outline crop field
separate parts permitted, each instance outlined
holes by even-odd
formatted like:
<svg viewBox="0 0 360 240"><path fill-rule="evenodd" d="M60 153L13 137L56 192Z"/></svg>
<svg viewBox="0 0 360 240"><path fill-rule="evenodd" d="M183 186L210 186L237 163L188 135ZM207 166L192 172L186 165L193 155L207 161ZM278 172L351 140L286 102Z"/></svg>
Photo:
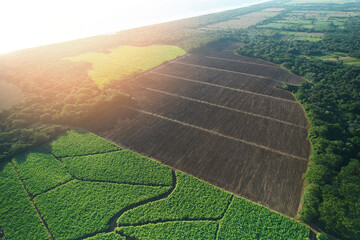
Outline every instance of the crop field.
<svg viewBox="0 0 360 240"><path fill-rule="evenodd" d="M148 72L127 85L127 90L136 100L136 104L114 109L88 124L86 128L120 145L155 159L229 191L293 217L297 214L303 184L302 175L306 170L311 145L307 139L308 124L302 108L289 93L275 87L284 83L295 84L306 81L275 65L257 59L235 56L228 45L223 51L213 48L189 55Z"/></svg>
<svg viewBox="0 0 360 240"><path fill-rule="evenodd" d="M314 55L306 56L312 59L320 60L325 61L330 61L335 62L342 61L344 65L349 65L360 66L360 59L349 57L347 53L341 52L332 52L328 53L324 53L323 55Z"/></svg>
<svg viewBox="0 0 360 240"><path fill-rule="evenodd" d="M266 9L262 11L242 15L230 20L217 23L205 26L204 28L207 29L215 30L230 29L243 29L261 22L267 19L275 16L279 14L280 14L283 9L277 9L273 8L271 9Z"/></svg>
<svg viewBox="0 0 360 240"><path fill-rule="evenodd" d="M337 29L343 29L346 19L353 16L358 16L360 13L352 12L344 12L322 11L291 11L285 15L280 18L266 24L256 26L257 28L278 30L294 32L300 31L299 34L306 32L310 32L316 34L327 32L331 32ZM318 41L319 39L314 36L314 38L305 39L307 40L312 41ZM300 39L293 39L296 40L305 40L300 37Z"/></svg>
<svg viewBox="0 0 360 240"><path fill-rule="evenodd" d="M88 73L92 80L101 88L106 84L116 80L120 80L127 76L137 72L142 72L155 67L163 63L163 62L171 60L185 54L184 50L176 46L156 45L152 46L143 47L127 46L122 46L113 50L109 53L90 53L68 58L66 59L75 62L84 61L92 63L93 69Z"/></svg>
<svg viewBox="0 0 360 240"><path fill-rule="evenodd" d="M324 34L322 33L315 33L299 32L283 31L279 33L283 35L284 35L286 40L293 41L311 41L315 42L318 41L322 41L323 39Z"/></svg>
<svg viewBox="0 0 360 240"><path fill-rule="evenodd" d="M0 110L11 106L15 104L21 103L24 99L23 100L23 95L21 89L20 89L13 84L9 83L5 81L0 80Z"/></svg>
<svg viewBox="0 0 360 240"><path fill-rule="evenodd" d="M310 236L310 229L294 220L256 204L233 195L198 179L128 150L118 148L115 152L105 152L111 143L93 134L78 129L71 131L49 144L16 157L9 163L0 165L0 225L6 239L54 239L123 240L131 238L144 239L235 239L243 235L245 240L249 236L275 236L279 239L304 239ZM89 139L98 143L98 149L89 141L89 148L96 153L86 152L86 143L83 143L82 154L78 150L75 157L56 157L50 146L60 146L69 135L69 142ZM62 152L56 147L57 154L64 156L70 153L65 147ZM241 222L241 228L233 223L239 219L251 219Z"/></svg>
<svg viewBox="0 0 360 240"><path fill-rule="evenodd" d="M302 4L318 4L316 3L324 4L328 3L333 4L344 4L349 3L356 2L356 0L293 0L285 4L293 5Z"/></svg>

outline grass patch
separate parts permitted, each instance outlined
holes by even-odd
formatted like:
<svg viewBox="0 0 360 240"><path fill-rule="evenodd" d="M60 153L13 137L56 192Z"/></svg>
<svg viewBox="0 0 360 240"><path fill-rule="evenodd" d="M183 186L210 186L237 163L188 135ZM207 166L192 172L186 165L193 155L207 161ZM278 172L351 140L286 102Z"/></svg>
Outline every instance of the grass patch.
<svg viewBox="0 0 360 240"><path fill-rule="evenodd" d="M347 53L339 52L334 52L330 53L326 53L321 55L318 55L306 56L310 59L316 60L331 61L337 62L338 61L342 61L344 65L356 66L360 66L360 60L356 58L350 57L349 57Z"/></svg>
<svg viewBox="0 0 360 240"><path fill-rule="evenodd" d="M288 40L297 41L308 41L315 42L322 41L322 38L312 37L295 37Z"/></svg>
<svg viewBox="0 0 360 240"><path fill-rule="evenodd" d="M71 177L61 163L50 154L45 153L40 151L35 151L27 153L18 156L13 159L14 164L18 170L29 192L34 195L45 191L61 184L71 179Z"/></svg>
<svg viewBox="0 0 360 240"><path fill-rule="evenodd" d="M81 237L85 235L106 230L108 227L108 223L113 216L124 208L141 201L158 196L169 190L169 187L160 187L138 186L124 185L112 183L84 182L75 180L37 197L34 200L56 239L72 239Z"/></svg>
<svg viewBox="0 0 360 240"><path fill-rule="evenodd" d="M356 2L356 0L293 0L287 3L285 3L289 5L306 4L339 4L343 4Z"/></svg>
<svg viewBox="0 0 360 240"><path fill-rule="evenodd" d="M312 24L312 21L308 20L281 20L276 22L278 22L278 23L293 24Z"/></svg>
<svg viewBox="0 0 360 240"><path fill-rule="evenodd" d="M157 236L163 232L163 226L157 222L168 222L176 221L175 231L181 231L185 234L192 230L193 224L208 221L220 224L218 239L304 239L308 237L310 233L310 229L293 220L259 205L235 196L231 198L232 195L187 175L176 171L178 180L176 188L168 198L142 205L126 212L119 218L118 223L119 227L117 231L130 236L138 238L151 239L164 239ZM200 239L216 239L212 236L207 238ZM178 239L176 235L174 239Z"/></svg>
<svg viewBox="0 0 360 240"><path fill-rule="evenodd" d="M343 60L343 61L345 65L357 66L360 67L360 60L355 58L349 58L345 60Z"/></svg>
<svg viewBox="0 0 360 240"><path fill-rule="evenodd" d="M231 195L211 185L200 181L195 178L180 172L176 172L177 180L177 184L175 190L170 194L168 198L146 204L126 212L119 218L118 223L119 225L145 223L156 221L196 219L205 219L220 218L223 213L226 209L231 198Z"/></svg>
<svg viewBox="0 0 360 240"><path fill-rule="evenodd" d="M51 238L47 233L45 228L37 214L35 209L32 205L12 165L10 163L6 164L0 164L0 205L0 225L3 230L5 235L5 239L9 240L30 239L28 240L49 239Z"/></svg>
<svg viewBox="0 0 360 240"><path fill-rule="evenodd" d="M85 240L126 240L126 237L124 237L120 235L115 233L116 232L113 232L109 233L102 233L97 235L93 237L86 238Z"/></svg>
<svg viewBox="0 0 360 240"><path fill-rule="evenodd" d="M124 77L136 72L142 72L155 67L165 62L176 58L185 54L186 52L182 49L176 46L160 45L154 45L152 46L143 47L129 46L122 46L113 50L109 53L90 53L68 58L67 59L74 62L85 61L92 63L93 69L89 71L89 75L96 84L101 88L106 84L116 80L120 80Z"/></svg>
<svg viewBox="0 0 360 240"><path fill-rule="evenodd" d="M120 149L115 145L91 133L84 130L70 130L65 135L61 136L56 140L49 144L48 148L55 156L60 157L65 157L79 155L94 154L99 153L103 153Z"/></svg>
<svg viewBox="0 0 360 240"><path fill-rule="evenodd" d="M257 28L261 28L276 29L287 29L292 27L288 25L290 24L285 23L273 22L275 23L270 23L263 25L258 25Z"/></svg>
<svg viewBox="0 0 360 240"><path fill-rule="evenodd" d="M121 151L102 154L85 156L64 158L63 160L72 175L73 175L77 178L87 180L95 180L110 181L122 183L152 184L157 185L166 185L171 186L173 183L172 174L172 170L168 167L148 158L127 150L121 150Z"/></svg>
<svg viewBox="0 0 360 240"><path fill-rule="evenodd" d="M261 206L240 198L234 198L220 224L218 236L218 239L274 239L272 240L284 239L303 240L309 237L310 231L306 226L302 225L297 222L282 215L273 212Z"/></svg>
<svg viewBox="0 0 360 240"><path fill-rule="evenodd" d="M160 239L182 240L185 239L195 239L199 240L202 239L207 240L212 239L216 239L217 222L201 221L197 221L195 222L171 222L155 224L150 224L142 226L137 226L121 227L117 228L117 231L124 234L137 239L147 240Z"/></svg>

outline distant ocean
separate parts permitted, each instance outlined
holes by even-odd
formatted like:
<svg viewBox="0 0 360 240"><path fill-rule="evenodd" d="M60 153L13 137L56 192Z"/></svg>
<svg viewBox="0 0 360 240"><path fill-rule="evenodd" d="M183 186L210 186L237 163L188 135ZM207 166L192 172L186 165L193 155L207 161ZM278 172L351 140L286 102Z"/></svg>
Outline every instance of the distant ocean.
<svg viewBox="0 0 360 240"><path fill-rule="evenodd" d="M2 12L0 15L0 27L1 35L0 44L0 53L21 49L50 44L98 35L112 33L128 29L186 18L233 9L244 7L268 1L270 0L120 0L54 0L50 1L46 0L34 0L30 1L22 0L12 0L0 4Z"/></svg>

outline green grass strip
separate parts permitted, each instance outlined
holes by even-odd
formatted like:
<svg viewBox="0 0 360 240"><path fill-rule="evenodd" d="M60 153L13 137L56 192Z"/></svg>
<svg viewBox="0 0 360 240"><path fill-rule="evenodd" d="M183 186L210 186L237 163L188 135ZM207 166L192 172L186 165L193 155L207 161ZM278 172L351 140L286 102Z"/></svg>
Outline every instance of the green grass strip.
<svg viewBox="0 0 360 240"><path fill-rule="evenodd" d="M226 209L231 198L231 195L211 185L186 174L176 171L177 183L175 190L165 199L143 205L126 212L119 218L118 225L126 225L147 223L160 221L175 220L202 219L213 219L220 218Z"/></svg>
<svg viewBox="0 0 360 240"><path fill-rule="evenodd" d="M178 240L189 239L204 240L215 239L216 235L217 227L217 222L206 221L184 222L179 222L170 222L154 224L150 224L142 226L133 226L123 227L117 228L117 231L125 235L138 239L144 240L165 239Z"/></svg>
<svg viewBox="0 0 360 240"><path fill-rule="evenodd" d="M9 163L7 164L0 164L0 226L4 231L6 240L18 240L23 239L32 240L51 239L30 201L29 198L12 165Z"/></svg>
<svg viewBox="0 0 360 240"><path fill-rule="evenodd" d="M30 153L26 153L18 156L13 159L13 162L18 170L29 192L33 195L39 194L47 190L55 187L61 184L70 180L71 176L67 173L66 169L62 166L61 162L55 159L53 155L36 150Z"/></svg>
<svg viewBox="0 0 360 240"><path fill-rule="evenodd" d="M64 158L63 160L70 173L78 179L108 181L122 183L131 183L151 185L164 185L171 186L173 183L172 174L172 170L168 167L148 158L127 150L123 150L121 151L102 154L85 156Z"/></svg>
<svg viewBox="0 0 360 240"><path fill-rule="evenodd" d="M56 140L49 144L47 147L55 156L59 157L63 157L81 155L86 155L90 154L103 153L117 150L120 148L115 145L105 140L100 137L93 134L84 130L78 130L74 130L68 131L65 135L61 136Z"/></svg>
<svg viewBox="0 0 360 240"><path fill-rule="evenodd" d="M157 187L141 186L123 185L111 183L85 182L74 180L55 189L38 196L34 200L53 234L56 239L72 239L107 230L109 221L121 210L134 204L160 195L168 191L171 187Z"/></svg>
<svg viewBox="0 0 360 240"><path fill-rule="evenodd" d="M126 240L126 237L120 235L115 233L116 232L112 232L110 233L101 233L96 235L96 236L87 238L84 240Z"/></svg>
<svg viewBox="0 0 360 240"><path fill-rule="evenodd" d="M309 237L310 229L294 220L280 214L271 211L271 210L238 197L235 197L220 224L218 235L218 239L224 239L228 240L231 239L238 240L242 239L246 240L251 239L260 239L277 240L282 239L303 240Z"/></svg>

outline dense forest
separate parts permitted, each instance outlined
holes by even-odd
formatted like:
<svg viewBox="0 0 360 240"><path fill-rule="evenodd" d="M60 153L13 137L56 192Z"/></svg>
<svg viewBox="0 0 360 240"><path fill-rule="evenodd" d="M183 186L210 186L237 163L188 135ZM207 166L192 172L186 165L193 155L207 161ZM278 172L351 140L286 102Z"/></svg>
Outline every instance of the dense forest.
<svg viewBox="0 0 360 240"><path fill-rule="evenodd" d="M314 223L334 234L349 239L360 239L360 215L358 211L360 204L360 73L360 67L346 65L341 61L327 61L312 59L307 56L333 52L343 52L358 59L360 51L360 18L355 18L346 22L344 29L325 33L323 41L294 41L282 40L277 32L269 35L265 35L255 29L249 29L233 35L234 39L239 39L246 44L238 50L238 54L256 57L278 64L298 75L305 77L310 81L297 86L281 86L287 90L292 91L305 110L311 126L309 136L312 146L312 153L309 168L305 175L306 187L302 199L303 205L300 214L300 219L308 223Z"/></svg>

